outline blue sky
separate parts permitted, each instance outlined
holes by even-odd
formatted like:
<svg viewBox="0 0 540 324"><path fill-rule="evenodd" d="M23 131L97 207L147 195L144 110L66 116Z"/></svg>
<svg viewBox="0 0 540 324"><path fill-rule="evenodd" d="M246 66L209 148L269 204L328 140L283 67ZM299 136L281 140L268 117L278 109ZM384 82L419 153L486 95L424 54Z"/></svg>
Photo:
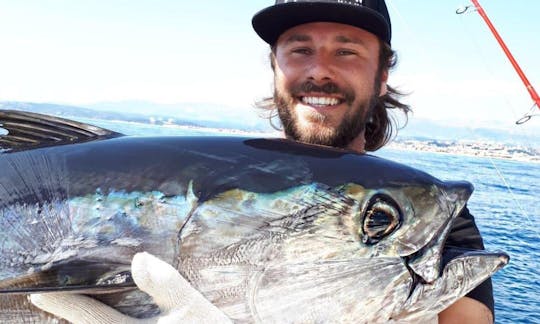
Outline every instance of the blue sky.
<svg viewBox="0 0 540 324"><path fill-rule="evenodd" d="M224 117L229 109L246 110L246 118L256 118L251 105L257 99L271 92L271 75L268 64L268 48L252 31L250 22L253 13L274 2L269 0L222 1L150 0L0 0L0 100L9 100L86 105L99 102L141 100L162 103L205 102L224 105ZM387 0L393 21L393 47L399 52L400 64L391 76L390 83L410 93L406 101L413 105L415 117L444 121L449 124L490 125L511 128L515 120L529 109L532 103L528 94L478 14L456 15L454 10L462 4L470 4L468 0ZM540 10L540 0L505 1L501 0L480 0L534 86L540 91L540 63L536 58L540 50L537 34L540 29L540 20L535 16ZM528 123L528 129L538 128L540 120L539 116Z"/></svg>

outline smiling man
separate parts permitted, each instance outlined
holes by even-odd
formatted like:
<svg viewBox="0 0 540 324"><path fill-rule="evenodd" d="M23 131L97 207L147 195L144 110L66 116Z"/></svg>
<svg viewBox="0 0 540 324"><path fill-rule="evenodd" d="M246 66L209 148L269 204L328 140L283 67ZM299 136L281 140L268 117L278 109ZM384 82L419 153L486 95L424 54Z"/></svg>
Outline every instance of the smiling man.
<svg viewBox="0 0 540 324"><path fill-rule="evenodd" d="M274 95L259 102L258 107L269 110L271 117L276 110L287 138L308 143L349 149L359 153L378 150L388 142L395 130L390 114L391 109L407 114L410 108L399 101L399 93L387 84L390 69L396 64L396 58L391 46L391 24L389 14L384 0L277 0L276 4L260 11L253 17L253 26L258 35L271 46L271 65L274 72ZM494 311L491 281L488 280L439 315L439 323L493 323ZM455 223L446 245L462 248L483 248L482 240L473 218L466 208Z"/></svg>
<svg viewBox="0 0 540 324"><path fill-rule="evenodd" d="M410 108L399 101L399 93L387 84L390 69L395 63L395 57L391 47L391 24L384 0L302 0L290 1L278 0L275 5L262 10L253 17L254 30L271 46L271 58L275 87L274 95L261 101L259 107L269 110L271 114L279 116L286 137L294 140L313 144L343 148L360 153L377 150L387 143L395 131L389 112L393 110L408 113ZM229 321L223 313L207 301L171 266L143 252L135 256L132 265L133 277L139 288L152 296L162 311L162 315L147 321L153 323L195 322L200 323L224 323ZM86 296L59 294L32 295L31 299L34 304L51 313L76 323L119 323L138 322ZM488 280L439 315L439 323L493 323L493 301L491 281ZM445 245L461 248L483 249L482 240L472 217L466 208L456 220Z"/></svg>
<svg viewBox="0 0 540 324"><path fill-rule="evenodd" d="M387 85L388 71L397 62L390 46L391 33L390 20L384 1L277 1L276 5L266 8L254 16L253 25L256 31L272 48L271 60L275 78L275 95L258 103L260 107L271 111L277 109L286 137L305 142L352 149L359 152L376 150L388 142L395 130L389 115L389 109L396 109L407 114L410 108L399 101L399 93Z"/></svg>
<svg viewBox="0 0 540 324"><path fill-rule="evenodd" d="M380 73L378 67L379 42L377 37L370 33L352 26L334 23L314 22L294 27L284 32L276 43L274 57L275 87L275 100L279 115L287 135L296 140L317 144L340 147L348 147L358 151L363 151L363 138L366 119L370 116L378 97L386 94L386 84L387 72Z"/></svg>

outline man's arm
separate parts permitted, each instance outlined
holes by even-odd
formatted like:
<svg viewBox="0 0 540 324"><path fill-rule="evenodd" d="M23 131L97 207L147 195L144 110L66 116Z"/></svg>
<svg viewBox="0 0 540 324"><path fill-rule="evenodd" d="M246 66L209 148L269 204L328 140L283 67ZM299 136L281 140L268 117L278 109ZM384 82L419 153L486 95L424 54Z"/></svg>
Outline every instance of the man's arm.
<svg viewBox="0 0 540 324"><path fill-rule="evenodd" d="M476 324L489 324L493 323L493 315L490 309L482 303L469 297L463 297L451 306L439 314L439 324L469 324L467 323Z"/></svg>

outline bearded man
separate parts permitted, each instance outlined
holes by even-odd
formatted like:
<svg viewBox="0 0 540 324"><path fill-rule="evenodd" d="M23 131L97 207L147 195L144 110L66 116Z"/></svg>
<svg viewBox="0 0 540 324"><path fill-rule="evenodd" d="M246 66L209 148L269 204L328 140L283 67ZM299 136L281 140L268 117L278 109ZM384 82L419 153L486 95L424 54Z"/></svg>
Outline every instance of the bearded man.
<svg viewBox="0 0 540 324"><path fill-rule="evenodd" d="M409 107L399 101L399 93L387 84L390 68L395 65L396 59L391 46L391 27L390 18L384 0L277 0L276 4L260 11L253 17L253 27L258 34L271 48L271 64L274 74L274 95L258 103L259 107L269 111L271 116L278 116L286 138L312 144L342 148L359 153L377 150L386 144L395 132L396 126L392 121L390 111L394 110L408 115ZM133 260L132 269L134 278L140 289L149 293L164 312L165 316L153 321L166 322L188 321L201 323L229 322L225 315L207 301L196 291L171 267L147 254L137 254ZM127 322L126 317L92 299L82 296L55 294L51 295L32 295L32 302L47 311L77 323L96 323ZM493 323L493 310L492 281L488 280L440 314L438 318L438 323ZM483 249L483 243L473 218L465 208L455 223L446 245L462 248Z"/></svg>

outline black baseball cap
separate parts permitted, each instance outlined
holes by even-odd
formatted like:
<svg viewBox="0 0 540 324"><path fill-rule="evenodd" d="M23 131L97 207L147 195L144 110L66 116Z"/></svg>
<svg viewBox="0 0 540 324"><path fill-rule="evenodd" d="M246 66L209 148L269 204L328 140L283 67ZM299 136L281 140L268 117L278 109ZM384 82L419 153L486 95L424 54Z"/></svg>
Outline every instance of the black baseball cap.
<svg viewBox="0 0 540 324"><path fill-rule="evenodd" d="M275 5L266 8L255 14L252 20L253 27L257 34L266 42L272 46L274 46L280 35L290 28L303 24L313 22L332 22L350 25L363 29L377 36L390 45L391 39L391 24L389 14L384 0L276 0Z"/></svg>

